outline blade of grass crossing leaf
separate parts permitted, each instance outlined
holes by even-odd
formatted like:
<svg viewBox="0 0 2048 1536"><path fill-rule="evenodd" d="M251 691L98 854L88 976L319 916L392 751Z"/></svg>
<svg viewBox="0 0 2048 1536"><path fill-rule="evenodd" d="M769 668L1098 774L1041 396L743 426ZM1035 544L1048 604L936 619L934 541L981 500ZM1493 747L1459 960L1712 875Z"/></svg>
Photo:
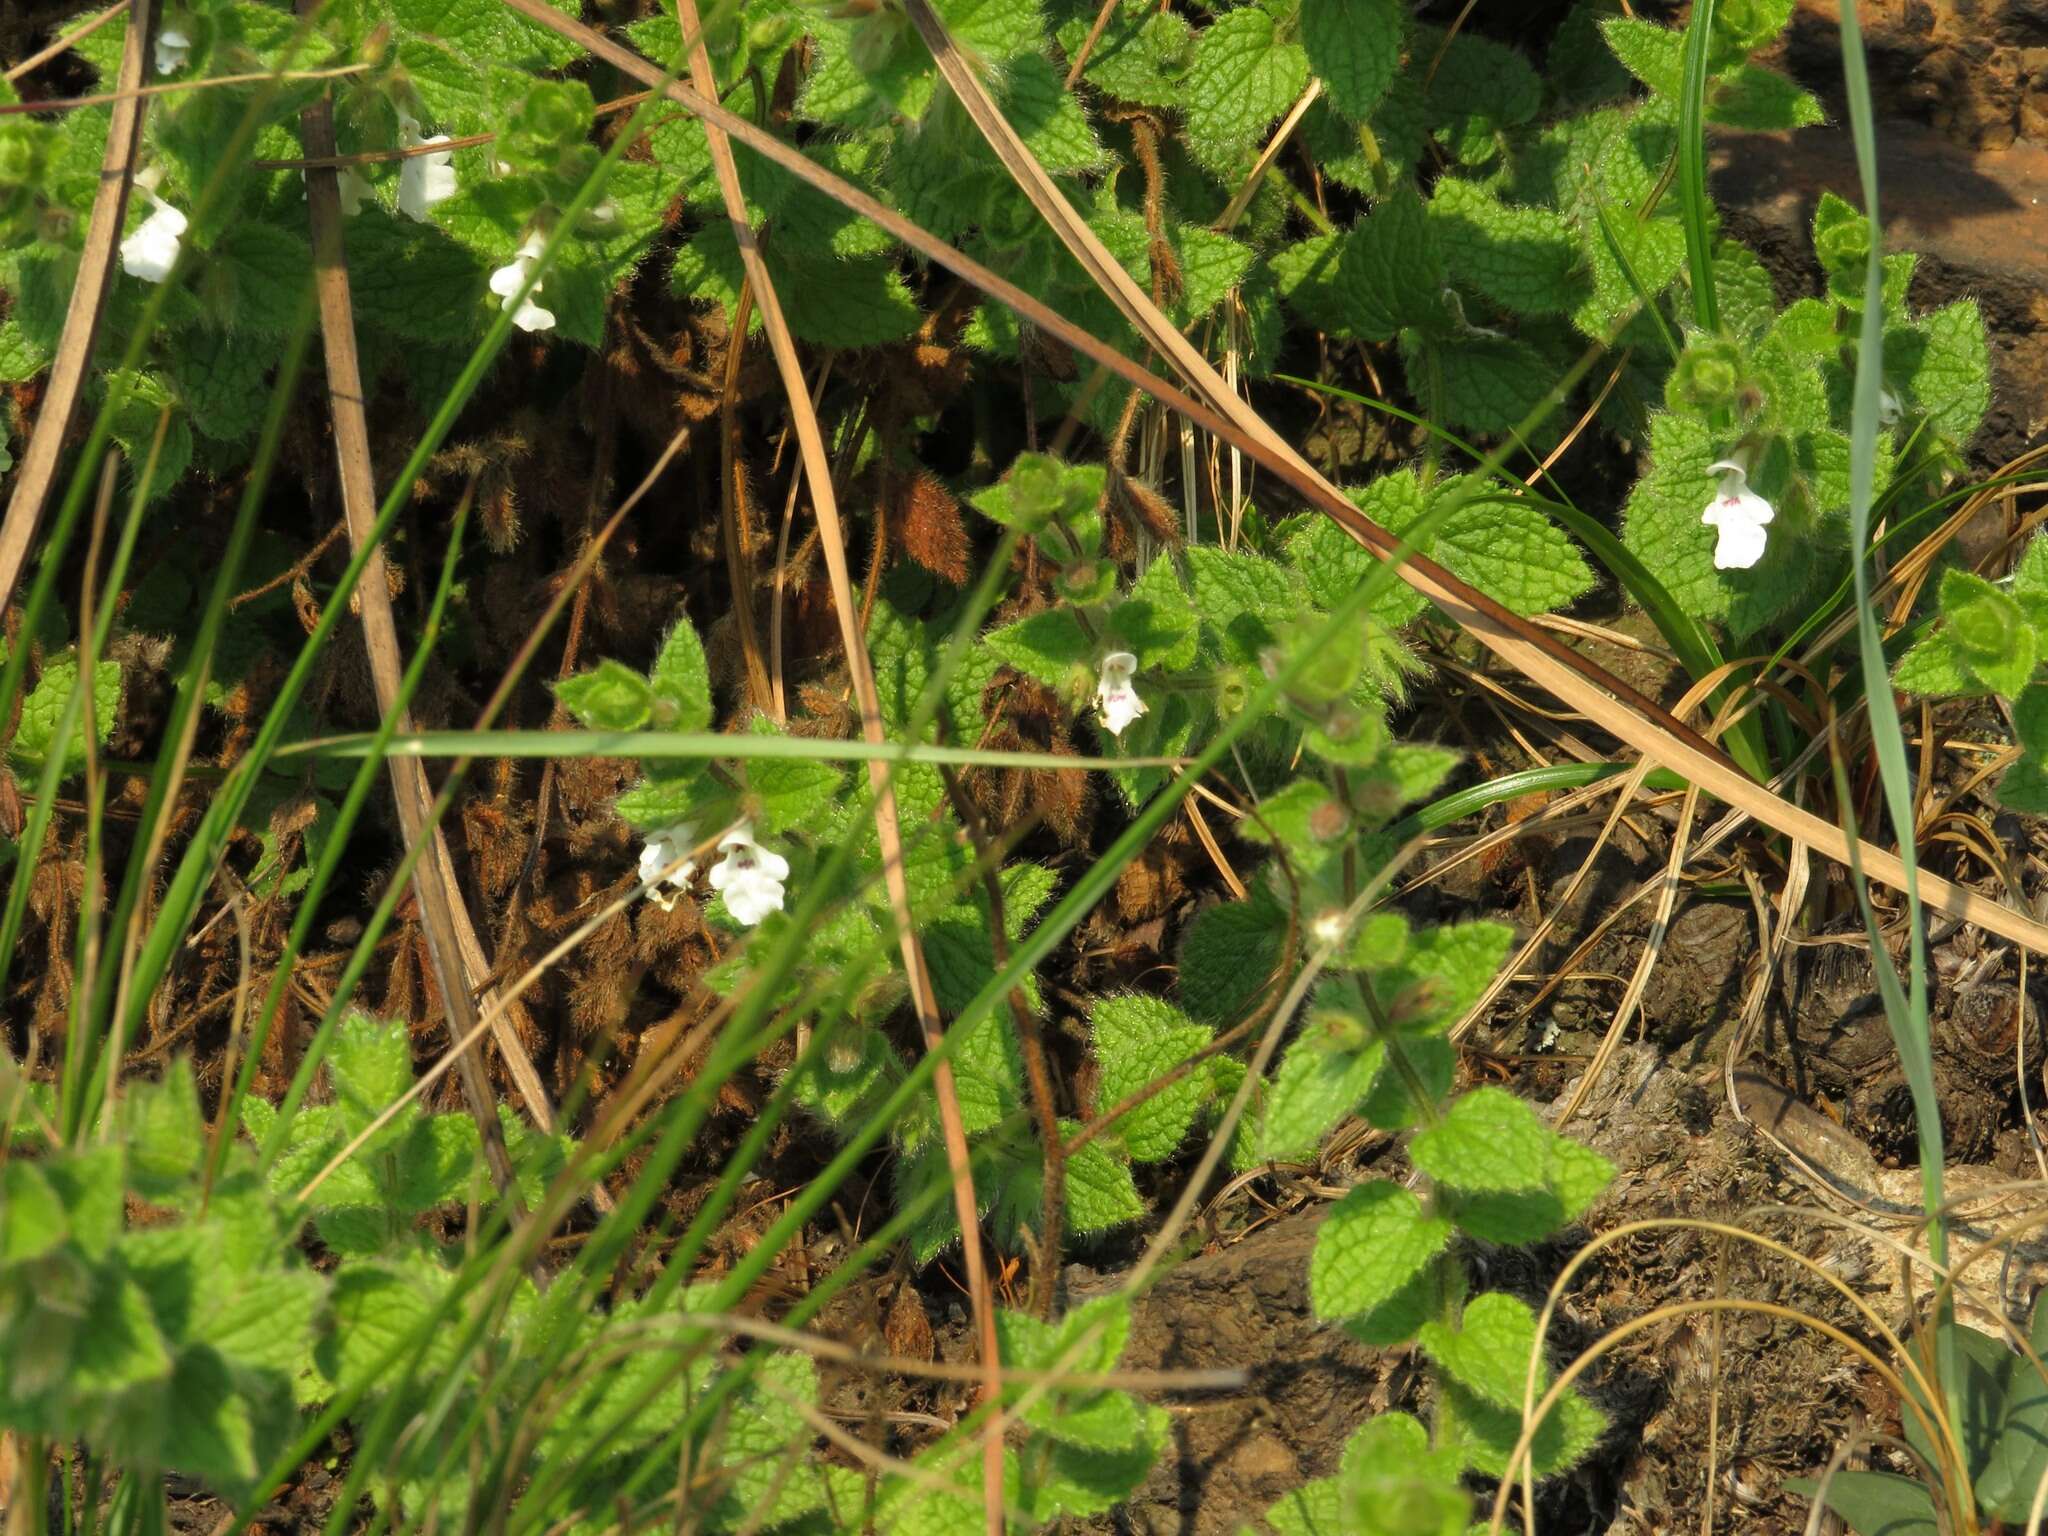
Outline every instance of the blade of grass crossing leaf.
<svg viewBox="0 0 2048 1536"><path fill-rule="evenodd" d="M1684 230L1696 321L1702 331L1712 334L1720 329L1712 257L1714 214L1707 188L1705 140L1706 97L1713 32L1718 0L1695 0L1685 35L1680 107L1678 176L1681 220Z"/></svg>
<svg viewBox="0 0 2048 1536"><path fill-rule="evenodd" d="M925 744L912 739L901 742L696 732L640 731L636 732L505 730L427 731L396 735L382 749L392 756L435 758L482 756L522 759L618 759L702 761L801 761L938 765L1016 769L1107 770L1137 766L1175 766L1183 760L1176 757L1092 757ZM294 744L277 753L277 758L359 759L372 753L372 736L347 736Z"/></svg>
<svg viewBox="0 0 2048 1536"><path fill-rule="evenodd" d="M1925 938L1918 881L1911 775L1874 611L1868 561L1882 371L1883 325L1883 260L1873 104L1856 0L1842 0L1841 43L1849 109L1866 217L1871 224L1852 413L1850 507L1859 653L1868 698L1871 741L1905 879L1909 979L1904 989L1870 911L1867 890L1859 875L1858 892L1872 936L1873 962L1914 1102L1920 1154L1924 1208L1930 1219L1929 1250L1937 1265L1946 1260L1945 1226L1939 1214L1943 1203L1943 1134L1933 1070L1929 1029ZM1845 815L1853 801L1842 799Z"/></svg>
<svg viewBox="0 0 2048 1536"><path fill-rule="evenodd" d="M1639 303L1642 313L1648 317L1673 361L1678 359L1681 348L1653 295L1647 289L1615 232L1605 205L1595 197L1593 207L1605 245Z"/></svg>

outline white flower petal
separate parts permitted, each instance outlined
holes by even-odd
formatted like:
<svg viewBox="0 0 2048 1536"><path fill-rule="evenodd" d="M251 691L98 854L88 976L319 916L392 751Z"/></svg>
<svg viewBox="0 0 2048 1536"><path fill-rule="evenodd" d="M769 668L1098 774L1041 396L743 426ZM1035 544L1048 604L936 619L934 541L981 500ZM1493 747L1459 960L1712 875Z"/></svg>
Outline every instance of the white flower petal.
<svg viewBox="0 0 2048 1536"><path fill-rule="evenodd" d="M166 26L158 33L154 47L156 74L168 76L175 73L184 66L191 48L191 37L178 26Z"/></svg>
<svg viewBox="0 0 2048 1536"><path fill-rule="evenodd" d="M785 892L784 883L790 867L786 859L754 842L751 825L743 822L722 838L719 845L726 855L708 873L709 884L722 896L729 914L744 926L753 927L773 912L783 910Z"/></svg>
<svg viewBox="0 0 2048 1536"><path fill-rule="evenodd" d="M1740 462L1723 460L1708 467L1719 476L1719 486L1700 516L1703 524L1718 530L1714 559L1717 569L1747 569L1756 565L1765 552L1767 541L1766 526L1774 520L1774 510L1767 500L1747 487L1746 470Z"/></svg>
<svg viewBox="0 0 2048 1536"><path fill-rule="evenodd" d="M340 169L337 177L340 203L345 217L353 217L360 212L362 204L373 195L373 190L367 179L353 166L345 166Z"/></svg>
<svg viewBox="0 0 2048 1536"><path fill-rule="evenodd" d="M1714 558L1716 569L1748 569L1754 567L1765 553L1767 538L1764 526L1748 522L1727 522L1719 526Z"/></svg>
<svg viewBox="0 0 2048 1536"><path fill-rule="evenodd" d="M181 238L187 227L187 217L170 205L152 197L153 211L137 229L123 240L120 249L123 271L147 282L160 283L168 277L178 258Z"/></svg>
<svg viewBox="0 0 2048 1536"><path fill-rule="evenodd" d="M690 824L676 824L651 835L643 848L638 860L639 878L643 883L656 880L695 844L694 829ZM680 889L687 886L698 868L693 860L686 860L665 877L667 883ZM672 903L663 899L657 891L649 893L667 909Z"/></svg>
<svg viewBox="0 0 2048 1536"><path fill-rule="evenodd" d="M452 152L409 156L401 164L398 206L400 212L419 222L429 222L429 209L455 195L458 180L452 166ZM411 132L401 123L401 143L407 148L452 142L445 134L420 139L414 125Z"/></svg>
<svg viewBox="0 0 2048 1536"><path fill-rule="evenodd" d="M1096 700L1099 717L1105 729L1118 738L1131 722L1148 712L1148 707L1132 685L1138 660L1131 652L1114 652L1104 657L1101 662Z"/></svg>

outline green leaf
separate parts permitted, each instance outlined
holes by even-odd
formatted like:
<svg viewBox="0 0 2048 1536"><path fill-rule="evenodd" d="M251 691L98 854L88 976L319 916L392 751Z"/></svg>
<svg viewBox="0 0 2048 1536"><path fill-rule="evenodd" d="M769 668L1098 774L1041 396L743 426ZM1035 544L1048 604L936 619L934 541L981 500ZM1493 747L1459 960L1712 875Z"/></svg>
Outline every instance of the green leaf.
<svg viewBox="0 0 2048 1536"><path fill-rule="evenodd" d="M1746 246L1725 238L1715 248L1713 267L1717 302L1723 326L1737 338L1752 339L1768 331L1778 316L1774 282L1762 261Z"/></svg>
<svg viewBox="0 0 2048 1536"><path fill-rule="evenodd" d="M1940 697L1983 692L1983 687L1967 671L1962 657L1945 631L1936 628L1908 649L1894 669L1894 684L1901 690L1917 695Z"/></svg>
<svg viewBox="0 0 2048 1536"><path fill-rule="evenodd" d="M1715 124L1747 131L1781 132L1825 122L1825 114L1817 98L1780 73L1746 62L1730 73L1717 78L1708 85L1707 119Z"/></svg>
<svg viewBox="0 0 2048 1536"><path fill-rule="evenodd" d="M1527 1105L1502 1088L1479 1088L1457 1101L1438 1123L1417 1134L1410 1146L1415 1166L1433 1177L1451 1197L1451 1215L1461 1228L1490 1241L1523 1244L1539 1240L1583 1212L1613 1175L1606 1160L1550 1131Z"/></svg>
<svg viewBox="0 0 2048 1536"><path fill-rule="evenodd" d="M264 347L251 345L248 338L207 326L197 326L179 332L165 364L168 378L189 412L194 430L218 442L239 442L254 435L268 403L267 375L272 361Z"/></svg>
<svg viewBox="0 0 2048 1536"><path fill-rule="evenodd" d="M331 1296L333 1327L319 1343L321 1369L338 1389L370 1384L386 1357L409 1341L425 1356L419 1363L418 1379L431 1379L453 1351L455 1329L422 1335L422 1329L447 1278L419 1262L358 1261L345 1264L335 1274Z"/></svg>
<svg viewBox="0 0 2048 1536"><path fill-rule="evenodd" d="M1540 510L1523 500L1482 496L1466 500L1440 527L1429 553L1454 573L1516 613L1526 616L1555 611L1583 595L1593 586L1593 574L1571 540ZM1439 489L1439 495L1452 493L1449 485Z"/></svg>
<svg viewBox="0 0 2048 1536"><path fill-rule="evenodd" d="M224 1488L235 1489L254 1481L259 1472L255 1415L249 1396L238 1390L224 1360L211 1349L194 1348L179 1354L159 1418L163 1461Z"/></svg>
<svg viewBox="0 0 2048 1536"><path fill-rule="evenodd" d="M592 670L551 684L562 705L588 729L629 732L649 723L656 697L646 678L617 661L606 657Z"/></svg>
<svg viewBox="0 0 2048 1536"><path fill-rule="evenodd" d="M1386 341L1406 326L1439 327L1443 324L1444 264L1423 204L1412 188L1402 187L1381 201L1367 217L1340 234L1315 237L1280 252L1271 261L1283 298L1317 328L1363 340Z"/></svg>
<svg viewBox="0 0 2048 1536"><path fill-rule="evenodd" d="M15 1157L0 1168L0 1267L29 1262L57 1249L69 1236L70 1222L61 1197L38 1166Z"/></svg>
<svg viewBox="0 0 2048 1536"><path fill-rule="evenodd" d="M1133 584L1124 600L1113 609L1109 618L1110 634L1119 645L1137 656L1140 668L1182 669L1194 664L1199 625L1192 602L1182 587L1169 557L1162 554L1155 557Z"/></svg>
<svg viewBox="0 0 2048 1536"><path fill-rule="evenodd" d="M696 732L708 729L713 719L708 667L698 635L686 617L680 617L664 637L649 674L648 683L652 696L651 714L656 727L674 732Z"/></svg>
<svg viewBox="0 0 2048 1536"><path fill-rule="evenodd" d="M1202 619L1217 632L1227 661L1256 664L1275 639L1278 628L1299 615L1306 595L1293 571L1257 556L1200 544L1186 550L1194 604Z"/></svg>
<svg viewBox="0 0 2048 1536"><path fill-rule="evenodd" d="M1499 971L1513 940L1513 931L1503 923L1481 920L1436 927L1414 936L1400 960L1373 977L1374 990L1397 1026L1407 1031L1448 1027L1470 1008Z"/></svg>
<svg viewBox="0 0 2048 1536"><path fill-rule="evenodd" d="M997 658L1018 671L1060 690L1072 682L1077 668L1086 668L1094 658L1096 647L1069 607L1058 606L1045 609L985 635L982 644Z"/></svg>
<svg viewBox="0 0 2048 1536"><path fill-rule="evenodd" d="M1457 1536L1466 1530L1472 1502L1460 1484L1461 1463L1453 1448L1432 1446L1429 1433L1419 1421L1402 1412L1378 1414L1363 1425L1344 1446L1339 1482L1350 1508L1362 1522L1355 1536Z"/></svg>
<svg viewBox="0 0 2048 1536"><path fill-rule="evenodd" d="M1376 1042L1352 1049L1334 1040L1312 1021L1306 1032L1288 1045L1265 1093L1256 1154L1261 1161L1293 1162L1311 1160L1324 1135L1342 1119L1355 1111L1371 1090L1385 1063L1384 1047Z"/></svg>
<svg viewBox="0 0 2048 1536"><path fill-rule="evenodd" d="M189 1060L181 1057L172 1062L159 1081L134 1083L129 1089L122 1104L122 1130L126 1143L129 1186L145 1198L162 1204L189 1190L204 1157L205 1125Z"/></svg>
<svg viewBox="0 0 2048 1536"><path fill-rule="evenodd" d="M266 1267L241 1276L228 1285L216 1274L201 1296L186 1340L209 1347L231 1366L286 1378L303 1365L310 1351L314 1326L324 1305L327 1286L323 1277L309 1270Z"/></svg>
<svg viewBox="0 0 2048 1536"><path fill-rule="evenodd" d="M312 273L311 250L305 237L261 220L249 219L232 222L213 244L207 264L195 281L211 312L233 317L234 325L278 336L289 332L296 321Z"/></svg>
<svg viewBox="0 0 2048 1536"><path fill-rule="evenodd" d="M689 822L693 814L704 814L714 806L721 794L703 767L683 767L673 762L664 762L659 773L653 773L619 796L613 807L617 815L638 830L654 831Z"/></svg>
<svg viewBox="0 0 2048 1536"><path fill-rule="evenodd" d="M1425 108L1431 131L1463 165L1482 165L1498 155L1507 131L1532 120L1542 100L1542 82L1521 52L1463 29L1442 45L1442 53L1426 91ZM1435 51L1442 35L1431 30L1418 34L1417 54Z"/></svg>
<svg viewBox="0 0 2048 1536"><path fill-rule="evenodd" d="M1417 1196L1391 1181L1379 1180L1354 1188L1334 1205L1317 1231L1309 1268L1310 1299L1318 1319L1331 1321L1377 1310L1409 1286L1447 1245L1454 1228L1446 1218L1428 1213Z"/></svg>
<svg viewBox="0 0 2048 1536"><path fill-rule="evenodd" d="M1264 1512L1263 1523L1276 1536L1357 1536L1357 1529L1347 1510L1342 1485L1337 1477L1310 1480L1280 1499Z"/></svg>
<svg viewBox="0 0 2048 1536"><path fill-rule="evenodd" d="M8 746L9 756L24 769L38 770L52 751L56 733L79 673L76 652L68 650L44 662L36 684L23 701L14 739ZM121 668L117 662L97 662L94 673L93 718L96 742L104 747L119 716L122 694ZM84 721L81 715L65 755L65 776L82 770L85 750Z"/></svg>
<svg viewBox="0 0 2048 1536"><path fill-rule="evenodd" d="M344 233L349 261L351 295L358 320L409 340L452 343L467 341L478 332L487 313L481 305L488 294L485 264L469 248L409 219L396 216L379 207L366 204L355 218L346 220ZM519 236L516 228L505 235L501 253L508 257Z"/></svg>
<svg viewBox="0 0 2048 1536"><path fill-rule="evenodd" d="M1656 94L1675 97L1679 94L1683 74L1684 32L1631 16L1612 16L1599 22L1600 33L1614 55L1631 74Z"/></svg>
<svg viewBox="0 0 2048 1536"><path fill-rule="evenodd" d="M1417 1168L1453 1189L1478 1192L1526 1191L1541 1188L1546 1182L1553 1134L1522 1101L1503 1088L1482 1088L1459 1099L1436 1125L1416 1135L1410 1147Z"/></svg>
<svg viewBox="0 0 2048 1536"><path fill-rule="evenodd" d="M1183 1063L1213 1040L1213 1030L1192 1020L1164 1000L1140 994L1099 998L1090 1009L1091 1044L1100 1068L1096 1099L1098 1113L1104 1113ZM1209 1093L1212 1080L1206 1070L1193 1070L1126 1114L1110 1128L1136 1162L1157 1162L1176 1151Z"/></svg>
<svg viewBox="0 0 2048 1536"><path fill-rule="evenodd" d="M1457 1328L1432 1320L1418 1330L1422 1346L1453 1383L1445 1404L1456 1427L1443 1435L1446 1441L1459 1445L1473 1465L1490 1476L1502 1475L1506 1458L1520 1436L1523 1405L1536 1338L1534 1313L1524 1302L1503 1293L1485 1293L1468 1303ZM1538 1477L1548 1476L1583 1457L1605 1428L1605 1418L1574 1389L1563 1396L1537 1433L1531 1459ZM1539 1362L1534 1386L1538 1399L1548 1387L1550 1371Z"/></svg>
<svg viewBox="0 0 2048 1536"><path fill-rule="evenodd" d="M1986 580L1960 568L1950 567L1943 572L1939 598L1945 622L1944 632L1964 671L1981 686L2008 697L2017 697L2031 680L2037 659L2035 633L2018 601Z"/></svg>
<svg viewBox="0 0 2048 1536"><path fill-rule="evenodd" d="M1918 344L1914 354L1903 359L1910 405L1924 414L1945 440L1956 447L1967 447L1977 434L1989 404L1990 375L1987 337L1981 312L1974 300L1961 300L1928 314L1912 328Z"/></svg>
<svg viewBox="0 0 2048 1536"><path fill-rule="evenodd" d="M1100 1374L1114 1367L1129 1331L1128 1301L1120 1295L1083 1303L1055 1326L1006 1309L997 1312L999 1354L1006 1367L1032 1370L1062 1370L1075 1374ZM1063 1388L1044 1392L1022 1414L1023 1422L1056 1440L1094 1450L1123 1450L1145 1438L1149 1420L1137 1399L1120 1390ZM1092 1330L1097 1337L1082 1342Z"/></svg>
<svg viewBox="0 0 2048 1536"><path fill-rule="evenodd" d="M818 830L821 817L839 798L845 786L844 774L830 762L796 759L758 759L746 761L745 768L750 805L754 811L759 836L779 836L793 830ZM769 716L757 715L749 728L754 735L784 735Z"/></svg>
<svg viewBox="0 0 2048 1536"><path fill-rule="evenodd" d="M342 1019L326 1061L343 1132L350 1139L362 1133L380 1114L412 1088L414 1079L409 1030L402 1021L385 1022L357 1012ZM366 1153L392 1145L409 1129L408 1116L399 1116L380 1130L362 1149Z"/></svg>
<svg viewBox="0 0 2048 1536"><path fill-rule="evenodd" d="M123 1393L145 1383L167 1380L173 1368L173 1356L143 1289L119 1267L94 1270L91 1292L83 1303L83 1317L75 1338L68 1389L82 1396Z"/></svg>
<svg viewBox="0 0 2048 1536"><path fill-rule="evenodd" d="M1145 0L1123 0L1113 11L1084 68L1083 77L1110 96L1132 103L1176 108L1182 100L1183 81L1194 55L1194 42L1188 22L1175 11L1159 9ZM1077 54L1092 27L1092 7L1088 15L1076 15L1060 25L1056 34L1062 51L1070 58Z"/></svg>
<svg viewBox="0 0 2048 1536"><path fill-rule="evenodd" d="M1273 15L1255 4L1220 15L1201 35L1185 82L1183 102L1189 143L1199 161L1213 169L1227 170L1254 149L1266 127L1291 106L1308 82L1309 60L1301 45L1283 40Z"/></svg>
<svg viewBox="0 0 2048 1536"><path fill-rule="evenodd" d="M1181 997L1191 1015L1220 1026L1236 1025L1252 1002L1272 980L1286 947L1287 913L1261 888L1247 901L1218 903L1197 913L1183 941L1178 977Z"/></svg>
<svg viewBox="0 0 2048 1536"><path fill-rule="evenodd" d="M1918 1480L1882 1471L1838 1470L1827 1482L1826 1505L1858 1536L1939 1536L1942 1526L1931 1490ZM1815 1478L1786 1479L1785 1490L1811 1498L1821 1487Z"/></svg>
<svg viewBox="0 0 2048 1536"><path fill-rule="evenodd" d="M1301 14L1301 40L1310 68L1323 80L1327 96L1342 113L1356 120L1368 119L1379 105L1400 64L1406 18L1399 0L1305 0Z"/></svg>
<svg viewBox="0 0 2048 1536"><path fill-rule="evenodd" d="M1167 1439L1172 1421L1165 1409L1152 1405L1143 1405L1141 1438L1127 1448L1103 1451L1055 1443L1043 1450L1033 1447L1027 1455L1007 1457L1006 1495L1011 1504L1022 1509L1035 1526L1065 1517L1102 1514L1125 1502L1144 1480Z"/></svg>
<svg viewBox="0 0 2048 1536"><path fill-rule="evenodd" d="M402 1212L414 1215L467 1198L482 1160L481 1138L474 1118L464 1112L418 1116L397 1148L397 1177L390 1194L393 1205Z"/></svg>
<svg viewBox="0 0 2048 1536"><path fill-rule="evenodd" d="M1491 436L1517 430L1548 393L1557 374L1554 365L1529 344L1503 336L1473 334L1426 347L1404 336L1403 354L1411 381L1426 379L1432 362L1440 385L1439 413L1446 424L1474 435Z"/></svg>
<svg viewBox="0 0 2048 1536"><path fill-rule="evenodd" d="M1066 1161L1066 1225L1077 1235L1103 1231L1138 1220L1146 1214L1147 1206L1138 1194L1128 1165L1114 1158L1099 1140L1090 1142ZM1062 1136L1072 1137L1080 1128L1077 1124L1062 1121Z"/></svg>
<svg viewBox="0 0 2048 1536"><path fill-rule="evenodd" d="M1567 313L1581 300L1583 286L1579 245L1568 220L1547 209L1507 204L1475 182L1447 175L1438 182L1428 206L1429 227L1450 276L1519 315Z"/></svg>

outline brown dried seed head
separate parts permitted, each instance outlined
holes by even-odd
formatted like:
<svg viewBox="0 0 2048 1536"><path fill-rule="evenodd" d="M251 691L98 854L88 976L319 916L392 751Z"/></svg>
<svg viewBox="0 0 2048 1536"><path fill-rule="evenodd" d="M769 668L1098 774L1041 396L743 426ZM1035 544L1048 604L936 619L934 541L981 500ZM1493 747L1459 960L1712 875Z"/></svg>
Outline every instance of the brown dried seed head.
<svg viewBox="0 0 2048 1536"><path fill-rule="evenodd" d="M923 568L957 586L965 584L968 574L969 541L958 502L934 476L921 469L906 477L892 476L890 521L900 528L904 551Z"/></svg>

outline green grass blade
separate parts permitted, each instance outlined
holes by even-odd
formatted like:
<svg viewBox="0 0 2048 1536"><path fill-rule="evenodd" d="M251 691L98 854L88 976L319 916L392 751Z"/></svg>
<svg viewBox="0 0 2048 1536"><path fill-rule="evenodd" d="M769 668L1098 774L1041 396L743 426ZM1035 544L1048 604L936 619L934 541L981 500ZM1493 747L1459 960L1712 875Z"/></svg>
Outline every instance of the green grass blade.
<svg viewBox="0 0 2048 1536"><path fill-rule="evenodd" d="M1855 884L1872 940L1874 968L1915 1106L1924 1207L1931 1220L1928 1246L1937 1265L1945 1260L1945 1227L1937 1214L1943 1203L1944 1142L1931 1055L1924 919L1918 892L1911 773L1872 602L1869 549L1882 376L1883 320L1883 260L1873 104L1856 0L1842 0L1841 43L1849 109L1865 211L1872 224L1855 376L1851 433L1851 521L1859 655L1868 702L1868 724L1887 810L1906 877L1908 977L1904 986L1877 929L1860 871ZM1854 808L1845 795L1844 814Z"/></svg>
<svg viewBox="0 0 2048 1536"><path fill-rule="evenodd" d="M1701 330L1711 335L1720 330L1712 255L1715 217L1707 186L1705 135L1706 92L1709 79L1709 61L1717 0L1695 0L1685 35L1684 68L1681 89L1678 152L1678 186L1696 321Z"/></svg>

